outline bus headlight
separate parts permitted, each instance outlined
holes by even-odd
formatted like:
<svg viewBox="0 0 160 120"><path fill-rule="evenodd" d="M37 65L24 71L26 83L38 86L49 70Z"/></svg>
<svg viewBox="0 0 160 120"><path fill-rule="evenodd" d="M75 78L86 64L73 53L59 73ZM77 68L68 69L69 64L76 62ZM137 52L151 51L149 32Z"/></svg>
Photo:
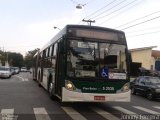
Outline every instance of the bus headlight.
<svg viewBox="0 0 160 120"><path fill-rule="evenodd" d="M128 91L129 90L129 86L127 85L126 84L123 88L123 91Z"/></svg>
<svg viewBox="0 0 160 120"><path fill-rule="evenodd" d="M75 90L75 87L71 81L66 80L65 83L65 88L72 91Z"/></svg>
<svg viewBox="0 0 160 120"><path fill-rule="evenodd" d="M129 91L130 87L129 88L129 83L128 83L124 84L124 86L119 90L117 90L117 93L125 92Z"/></svg>

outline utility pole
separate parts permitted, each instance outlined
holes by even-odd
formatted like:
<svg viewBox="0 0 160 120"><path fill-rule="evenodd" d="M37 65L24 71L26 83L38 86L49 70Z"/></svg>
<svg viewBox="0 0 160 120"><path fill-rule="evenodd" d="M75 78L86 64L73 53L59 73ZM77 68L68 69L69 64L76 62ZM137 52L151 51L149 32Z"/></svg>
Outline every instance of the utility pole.
<svg viewBox="0 0 160 120"><path fill-rule="evenodd" d="M84 19L81 21L89 23L90 27L91 25L91 23L95 23L95 20L91 21L93 20L86 20Z"/></svg>

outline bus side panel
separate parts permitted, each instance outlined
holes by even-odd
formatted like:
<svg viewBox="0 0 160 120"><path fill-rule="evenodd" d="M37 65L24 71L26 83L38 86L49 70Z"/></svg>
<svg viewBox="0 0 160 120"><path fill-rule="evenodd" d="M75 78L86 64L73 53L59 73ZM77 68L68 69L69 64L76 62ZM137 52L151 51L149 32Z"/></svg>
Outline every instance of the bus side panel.
<svg viewBox="0 0 160 120"><path fill-rule="evenodd" d="M48 69L47 68L43 68L43 74L42 72L43 75L41 84L47 91L48 87L47 89L48 84L47 86L48 82Z"/></svg>

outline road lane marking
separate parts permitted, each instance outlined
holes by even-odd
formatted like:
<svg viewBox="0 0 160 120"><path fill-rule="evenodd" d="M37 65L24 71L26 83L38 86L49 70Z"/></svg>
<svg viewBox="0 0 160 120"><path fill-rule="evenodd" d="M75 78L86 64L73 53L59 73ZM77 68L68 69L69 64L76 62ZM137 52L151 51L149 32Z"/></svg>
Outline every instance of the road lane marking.
<svg viewBox="0 0 160 120"><path fill-rule="evenodd" d="M25 81L24 78L20 77L22 76L14 75L19 78L23 81Z"/></svg>
<svg viewBox="0 0 160 120"><path fill-rule="evenodd" d="M146 112L148 113L155 114L160 114L160 113L149 109L138 106L133 106L133 107Z"/></svg>
<svg viewBox="0 0 160 120"><path fill-rule="evenodd" d="M1 120L2 117L2 120L12 120L17 119L17 116L14 116L14 109L3 109L1 110L1 114L0 118L1 116L0 120Z"/></svg>
<svg viewBox="0 0 160 120"><path fill-rule="evenodd" d="M137 120L137 119L139 115L136 113L126 109L118 106L114 106L113 108L114 108L119 111L120 111L125 114L127 115L131 115L129 116L127 116L127 118L132 119L136 119ZM125 115L121 117L123 117L126 119L125 116ZM147 118L146 120L151 120ZM124 118L120 118L122 119Z"/></svg>
<svg viewBox="0 0 160 120"><path fill-rule="evenodd" d="M14 109L2 109L1 112L1 114L13 114L14 113Z"/></svg>
<svg viewBox="0 0 160 120"><path fill-rule="evenodd" d="M43 108L33 108L36 119L37 120L51 120L51 119L48 114L46 110L44 109L46 108L41 107Z"/></svg>
<svg viewBox="0 0 160 120"><path fill-rule="evenodd" d="M113 108L126 114L131 114L129 115L134 114L138 114L136 113L131 111L121 107L117 106L113 106Z"/></svg>
<svg viewBox="0 0 160 120"><path fill-rule="evenodd" d="M103 110L96 107L91 107L91 109L103 117L109 120L121 120L108 112Z"/></svg>
<svg viewBox="0 0 160 120"><path fill-rule="evenodd" d="M87 120L85 117L75 110L73 108L69 107L62 107L63 110L74 120Z"/></svg>
<svg viewBox="0 0 160 120"><path fill-rule="evenodd" d="M24 81L29 81L28 78L25 78Z"/></svg>
<svg viewBox="0 0 160 120"><path fill-rule="evenodd" d="M154 108L159 109L160 109L160 106L153 106Z"/></svg>

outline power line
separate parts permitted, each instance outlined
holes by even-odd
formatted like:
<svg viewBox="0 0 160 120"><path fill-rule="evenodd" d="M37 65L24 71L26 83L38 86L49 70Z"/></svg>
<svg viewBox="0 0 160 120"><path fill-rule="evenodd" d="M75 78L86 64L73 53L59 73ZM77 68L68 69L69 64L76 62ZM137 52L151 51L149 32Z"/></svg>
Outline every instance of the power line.
<svg viewBox="0 0 160 120"><path fill-rule="evenodd" d="M89 19L94 19L99 16L105 13L105 12L110 10L120 5L126 1L128 0L124 0L119 3L104 11L95 16Z"/></svg>
<svg viewBox="0 0 160 120"><path fill-rule="evenodd" d="M120 30L123 30L136 26L150 21L160 18L160 16L156 16L158 17L155 17L151 19L138 23L127 27Z"/></svg>
<svg viewBox="0 0 160 120"><path fill-rule="evenodd" d="M116 1L118 0L113 0L113 1L106 5L94 12L87 16L88 17L82 18L85 19L93 15L102 10L106 7L115 2ZM77 23L79 24L83 21L82 20Z"/></svg>
<svg viewBox="0 0 160 120"><path fill-rule="evenodd" d="M128 37L134 37L146 35L152 34L159 33L160 31L154 31L156 32L151 32L139 34L135 35L127 36Z"/></svg>
<svg viewBox="0 0 160 120"><path fill-rule="evenodd" d="M72 3L78 5L79 4L83 6L84 6L88 4L92 1L94 0L91 0L84 4L81 4L74 0L70 0Z"/></svg>
<svg viewBox="0 0 160 120"><path fill-rule="evenodd" d="M74 0L70 0L72 3L77 4L79 3Z"/></svg>
<svg viewBox="0 0 160 120"><path fill-rule="evenodd" d="M131 4L132 4L138 0L135 0L129 3L124 6L123 6L120 8L108 14L95 19L96 20L97 20L110 15L126 7Z"/></svg>
<svg viewBox="0 0 160 120"><path fill-rule="evenodd" d="M139 18L133 20L121 25L115 28L118 28L126 25L136 21L147 17L160 12L160 11L156 11L156 12L149 14Z"/></svg>
<svg viewBox="0 0 160 120"><path fill-rule="evenodd" d="M105 23L105 22L115 18L116 17L125 12L127 12L127 10L135 6L144 0L141 0L141 1L133 5L126 9L125 9L117 14L116 14L109 18L98 24L101 25Z"/></svg>
<svg viewBox="0 0 160 120"><path fill-rule="evenodd" d="M160 29L160 26L156 26L156 27L147 28L139 30L127 32L125 33L130 34L138 32L141 32L149 30L158 29Z"/></svg>
<svg viewBox="0 0 160 120"><path fill-rule="evenodd" d="M93 15L102 10L116 1L118 0L114 0L112 1L106 5L92 13L86 17L83 19L85 19Z"/></svg>
<svg viewBox="0 0 160 120"><path fill-rule="evenodd" d="M88 1L85 5L87 5L92 1L93 3L93 0Z"/></svg>

